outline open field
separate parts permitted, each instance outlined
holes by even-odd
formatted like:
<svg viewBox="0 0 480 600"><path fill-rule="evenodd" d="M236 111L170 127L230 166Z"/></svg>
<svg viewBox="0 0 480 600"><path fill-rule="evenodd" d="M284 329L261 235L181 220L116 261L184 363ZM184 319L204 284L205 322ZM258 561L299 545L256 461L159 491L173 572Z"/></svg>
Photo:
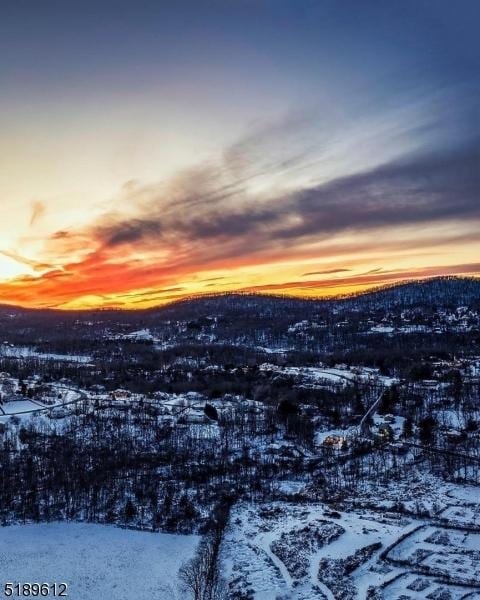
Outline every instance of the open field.
<svg viewBox="0 0 480 600"><path fill-rule="evenodd" d="M177 582L177 572L183 561L193 556L199 537L194 535L177 535L141 532L94 524L53 522L35 525L10 526L0 529L0 558L2 582L64 582L68 584L68 597L74 600L135 600L139 599L168 600L175 597Z"/></svg>

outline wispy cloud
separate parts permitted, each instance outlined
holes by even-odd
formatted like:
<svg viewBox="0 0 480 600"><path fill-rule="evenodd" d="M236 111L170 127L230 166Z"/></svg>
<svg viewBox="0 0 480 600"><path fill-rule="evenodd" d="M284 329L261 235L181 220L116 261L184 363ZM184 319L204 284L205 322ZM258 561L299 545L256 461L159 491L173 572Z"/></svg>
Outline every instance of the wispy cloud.
<svg viewBox="0 0 480 600"><path fill-rule="evenodd" d="M0 254L1 254L19 263L31 267L35 271L40 272L52 269L56 269L55 265L30 259L22 256L17 253L10 251L4 250L0 250Z"/></svg>
<svg viewBox="0 0 480 600"><path fill-rule="evenodd" d="M32 208L30 220L29 224L31 228L36 224L38 220L40 220L46 211L46 207L44 203L40 201L36 201L32 203Z"/></svg>
<svg viewBox="0 0 480 600"><path fill-rule="evenodd" d="M480 142L475 140L466 144L448 143L434 151L428 147L355 173L335 177L320 183L284 178L291 170L312 161L313 151L307 143L304 153L282 146L275 156L261 160L263 148L278 142L295 127L288 119L285 125L259 131L226 149L219 161L184 170L169 181L146 185L134 181L124 186L117 200L109 204L115 207L94 220L88 227L55 231L47 241L48 256L61 256L61 270L48 263L29 261L16 256L38 272L51 267L51 271L41 276L18 279L14 286L0 286L0 299L13 297L20 302L31 302L32 294L40 300L50 297L53 304L63 305L73 299L98 296L100 303L138 304L176 298L202 288L229 287L231 280L225 274L198 278L197 274L240 268L255 269L266 281L246 288L260 291L277 290L319 293L332 287L371 285L412 275L427 276L431 273L474 272L475 265L415 268L406 271L377 267L358 274L350 262L305 272L305 266L288 280L279 283L269 282L264 266L292 260L318 260L317 265L342 250L349 253L372 251L377 255L397 249L410 249L476 241L478 236L471 231L475 223L480 223L480 172L478 168ZM446 234L426 235L427 228L435 231L453 224L455 228ZM408 239L396 239L389 232L410 231ZM34 222L42 216L42 206L35 209ZM319 280L301 281L295 278L321 276Z"/></svg>
<svg viewBox="0 0 480 600"><path fill-rule="evenodd" d="M149 197L135 218L123 218L121 214L105 215L91 232L104 249L126 245L134 247L182 248L182 256L188 245L195 257L204 256L206 261L228 256L256 252L289 240L299 243L347 232L359 232L383 228L455 221L460 222L480 219L480 172L478 166L480 143L468 147L409 157L351 176L338 178L326 184L280 193L274 197L255 196L234 179L228 187L212 173L201 182L194 176L191 182L188 172L183 174L183 187L171 190L147 188L141 198Z"/></svg>
<svg viewBox="0 0 480 600"><path fill-rule="evenodd" d="M302 274L302 276L325 275L334 274L347 272L351 271L351 269L345 268L332 268L334 269L330 269L319 271L307 272Z"/></svg>
<svg viewBox="0 0 480 600"><path fill-rule="evenodd" d="M469 264L453 265L431 266L418 269L405 270L398 270L393 272L374 275L361 275L349 277L326 280L296 281L286 281L274 284L268 284L244 287L241 291L281 293L296 290L303 290L311 292L306 295L318 295L319 290L337 289L342 290L354 290L359 287L364 286L376 286L398 281L420 278L434 277L442 275L474 275L480 273L480 263L467 263Z"/></svg>

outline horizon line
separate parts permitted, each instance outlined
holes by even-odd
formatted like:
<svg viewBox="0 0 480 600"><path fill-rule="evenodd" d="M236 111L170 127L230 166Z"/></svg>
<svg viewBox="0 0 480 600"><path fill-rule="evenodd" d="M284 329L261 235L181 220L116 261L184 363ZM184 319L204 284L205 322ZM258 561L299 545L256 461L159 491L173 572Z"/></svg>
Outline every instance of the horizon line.
<svg viewBox="0 0 480 600"><path fill-rule="evenodd" d="M422 284L438 280L480 281L480 275L461 275L448 274L427 276L420 278L412 278L373 286L369 288L352 292L327 296L314 295L308 296L301 296L285 293L273 293L241 289L222 292L209 292L194 294L169 301L163 304L148 307L132 308L116 306L105 306L78 308L63 308L59 306L31 307L19 304L0 303L0 309L20 309L25 311L38 312L80 313L107 312L138 313L170 308L176 305L203 299L233 296L258 297L275 299L292 300L309 303L314 302L321 302L328 303L360 297L412 284Z"/></svg>

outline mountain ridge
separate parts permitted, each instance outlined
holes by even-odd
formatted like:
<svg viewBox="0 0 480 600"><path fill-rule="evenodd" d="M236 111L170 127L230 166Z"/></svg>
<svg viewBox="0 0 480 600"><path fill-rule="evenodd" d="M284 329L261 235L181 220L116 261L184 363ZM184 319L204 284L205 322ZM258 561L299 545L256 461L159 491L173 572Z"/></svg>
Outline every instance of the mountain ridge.
<svg viewBox="0 0 480 600"><path fill-rule="evenodd" d="M108 313L131 314L167 313L189 306L196 306L220 303L241 304L244 309L250 304L267 303L271 302L300 307L302 304L309 307L318 306L366 305L378 302L397 305L404 303L408 305L418 302L436 304L443 298L451 303L455 297L458 302L463 299L466 304L472 301L480 301L480 277L463 277L450 275L421 279L413 279L384 285L357 292L324 298L314 297L298 297L286 294L270 294L236 291L221 293L201 294L187 297L162 305L137 309L112 307L77 309L63 309L52 307L34 308L11 304L0 304L0 312L28 313L41 315L55 313L66 315L104 314Z"/></svg>

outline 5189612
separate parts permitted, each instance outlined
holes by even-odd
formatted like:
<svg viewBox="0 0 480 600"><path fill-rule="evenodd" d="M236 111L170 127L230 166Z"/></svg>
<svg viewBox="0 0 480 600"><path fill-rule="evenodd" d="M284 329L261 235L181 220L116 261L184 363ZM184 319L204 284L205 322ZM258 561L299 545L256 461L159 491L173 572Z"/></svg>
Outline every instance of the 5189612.
<svg viewBox="0 0 480 600"><path fill-rule="evenodd" d="M68 585L65 583L36 583L30 583L8 582L4 584L4 596L13 598L18 597L68 597Z"/></svg>

